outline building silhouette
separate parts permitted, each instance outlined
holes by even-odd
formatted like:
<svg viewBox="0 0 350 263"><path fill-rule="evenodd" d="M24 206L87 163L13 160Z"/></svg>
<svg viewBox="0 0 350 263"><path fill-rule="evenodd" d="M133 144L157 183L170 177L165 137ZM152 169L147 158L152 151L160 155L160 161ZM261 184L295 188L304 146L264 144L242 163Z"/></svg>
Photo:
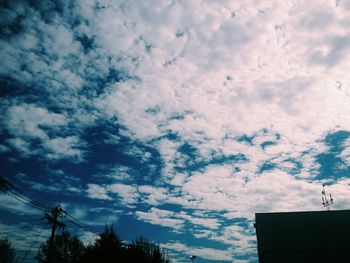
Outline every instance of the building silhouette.
<svg viewBox="0 0 350 263"><path fill-rule="evenodd" d="M256 229L258 248L259 263L310 263L314 262L321 263L325 262L330 263L337 263L350 262L350 210L340 210L336 211L291 212L277 213L256 213Z"/></svg>

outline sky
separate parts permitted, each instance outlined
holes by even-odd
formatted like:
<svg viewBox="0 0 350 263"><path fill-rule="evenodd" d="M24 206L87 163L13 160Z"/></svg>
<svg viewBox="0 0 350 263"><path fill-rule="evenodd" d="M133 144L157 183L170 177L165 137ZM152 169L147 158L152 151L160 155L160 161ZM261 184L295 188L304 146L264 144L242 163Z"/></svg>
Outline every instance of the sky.
<svg viewBox="0 0 350 263"><path fill-rule="evenodd" d="M174 262L189 262L189 255L197 255L197 262L258 262L254 224L256 212L270 212L323 210L321 199L322 183L335 199L331 209L350 209L350 27L350 2L345 0L317 0L259 1L205 0L137 1L123 0L30 1L4 0L0 7L0 155L1 175L26 194L52 207L59 204L81 222L101 233L106 223L112 225L123 241L130 241L141 235L167 249ZM28 251L27 261L35 255L33 248L49 236L51 227L41 219L43 213L3 193L0 197L0 238L7 237L22 254ZM67 223L68 230L76 234L87 244L93 242L95 235Z"/></svg>

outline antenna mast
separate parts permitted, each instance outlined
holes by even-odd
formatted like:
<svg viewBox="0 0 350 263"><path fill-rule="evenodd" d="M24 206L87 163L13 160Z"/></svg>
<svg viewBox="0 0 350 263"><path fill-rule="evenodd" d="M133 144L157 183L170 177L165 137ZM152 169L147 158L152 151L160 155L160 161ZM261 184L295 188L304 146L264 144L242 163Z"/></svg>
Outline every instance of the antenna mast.
<svg viewBox="0 0 350 263"><path fill-rule="evenodd" d="M333 198L331 194L329 194L329 198L327 198L327 196L325 188L325 184L321 185L323 186L322 195L322 203L325 208L327 208L328 211L330 211L330 206L333 202Z"/></svg>

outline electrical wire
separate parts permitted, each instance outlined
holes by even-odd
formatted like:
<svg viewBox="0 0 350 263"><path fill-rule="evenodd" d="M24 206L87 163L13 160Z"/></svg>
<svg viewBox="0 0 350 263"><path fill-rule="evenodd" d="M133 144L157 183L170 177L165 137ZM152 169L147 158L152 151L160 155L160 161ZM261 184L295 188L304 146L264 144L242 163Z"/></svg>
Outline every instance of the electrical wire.
<svg viewBox="0 0 350 263"><path fill-rule="evenodd" d="M45 204L37 200L30 198L18 189L5 179L4 178L0 176L0 190L6 194L22 203L44 212L51 212L53 208L51 208ZM76 218L64 210L61 211L66 215L66 219L75 225L95 235L99 235L94 229L86 225L81 222Z"/></svg>
<svg viewBox="0 0 350 263"><path fill-rule="evenodd" d="M97 231L96 231L92 228L86 225L81 222L76 218L67 212L65 210L64 212L66 216L66 219L70 221L72 223L81 228L86 230L87 231L96 235L99 235Z"/></svg>
<svg viewBox="0 0 350 263"><path fill-rule="evenodd" d="M40 206L36 205L32 203L20 196L10 191L7 191L3 189L1 189L2 192L6 194L20 202L26 205L31 206L31 207L42 211L45 212L49 211L49 209L44 208Z"/></svg>
<svg viewBox="0 0 350 263"><path fill-rule="evenodd" d="M46 212L49 210L44 208L43 208L40 206L35 205L29 202L25 199L22 198L22 197L15 194L10 191L7 191L3 189L1 189L2 192L6 194L20 202L24 204L32 207L33 208Z"/></svg>
<svg viewBox="0 0 350 263"><path fill-rule="evenodd" d="M79 227L85 230L86 231L87 231L97 236L99 236L99 234L93 230L91 230L91 229L84 226L72 220L70 220L70 222L78 227Z"/></svg>
<svg viewBox="0 0 350 263"><path fill-rule="evenodd" d="M81 224L81 223L74 221L76 220L68 219L70 222L79 227L95 235L99 236L99 233L98 233L93 229L87 226Z"/></svg>
<svg viewBox="0 0 350 263"><path fill-rule="evenodd" d="M6 190L11 192L17 196L36 206L36 207L40 207L43 209L50 210L50 206L47 205L35 199L31 198L27 196L21 191L16 187L5 179L1 177L0 178L0 188L6 189Z"/></svg>

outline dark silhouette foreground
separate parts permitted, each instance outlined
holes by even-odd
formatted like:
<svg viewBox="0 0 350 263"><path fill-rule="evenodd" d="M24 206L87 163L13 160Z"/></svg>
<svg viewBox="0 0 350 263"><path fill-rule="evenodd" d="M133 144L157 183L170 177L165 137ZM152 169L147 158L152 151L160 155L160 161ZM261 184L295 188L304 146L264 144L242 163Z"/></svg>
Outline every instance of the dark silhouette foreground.
<svg viewBox="0 0 350 263"><path fill-rule="evenodd" d="M83 243L75 236L71 236L68 232L56 235L54 242L50 245L50 239L40 245L36 258L39 263L93 263L97 262L112 263L134 262L153 263L169 263L171 262L166 252L157 245L148 241L141 237L138 238L130 244L127 244L119 239L118 235L113 231L112 227L106 227L104 232L97 238L94 244L91 244L85 247Z"/></svg>
<svg viewBox="0 0 350 263"><path fill-rule="evenodd" d="M15 257L15 252L7 238L5 239L1 239L0 242L0 263L14 263L16 258Z"/></svg>

